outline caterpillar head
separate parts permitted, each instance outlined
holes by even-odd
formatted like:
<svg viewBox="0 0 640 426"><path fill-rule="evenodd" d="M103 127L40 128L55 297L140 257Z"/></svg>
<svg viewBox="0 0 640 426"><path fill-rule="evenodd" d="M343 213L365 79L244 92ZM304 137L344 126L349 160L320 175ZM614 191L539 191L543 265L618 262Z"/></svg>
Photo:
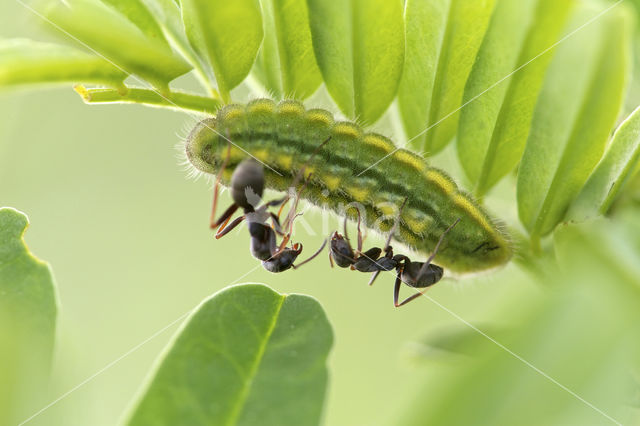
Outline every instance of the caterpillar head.
<svg viewBox="0 0 640 426"><path fill-rule="evenodd" d="M208 118L199 122L190 133L187 137L185 147L187 158L196 169L206 173L215 174L222 165L223 159L218 153L219 149L218 144L220 144L218 135L215 132L216 118Z"/></svg>

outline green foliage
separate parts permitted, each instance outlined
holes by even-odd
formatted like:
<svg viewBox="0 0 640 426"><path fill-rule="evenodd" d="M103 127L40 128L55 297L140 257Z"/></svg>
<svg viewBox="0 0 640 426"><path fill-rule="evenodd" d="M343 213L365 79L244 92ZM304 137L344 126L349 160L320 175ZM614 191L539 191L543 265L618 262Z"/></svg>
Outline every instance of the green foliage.
<svg viewBox="0 0 640 426"><path fill-rule="evenodd" d="M569 11L573 5L573 1L539 0L517 2L502 1L498 3L465 89L463 104L467 104L461 111L457 149L460 161L477 194L483 195L517 165L522 155L531 124L532 115L547 67L553 56L553 52L547 50L559 40Z"/></svg>
<svg viewBox="0 0 640 426"><path fill-rule="evenodd" d="M74 84L87 104L134 103L213 115L229 101L244 101L243 82L250 73L273 97L307 99L323 84L342 114L367 124L392 122L415 147L433 155L455 140L458 159L475 195L484 197L517 167L517 197L510 200L530 238L518 237L518 261L534 278L539 290L532 294L522 284L497 307L490 328L479 326L493 341L471 327L428 337L414 355L428 362L446 360L451 368L429 368L429 381L405 419L407 424L523 424L586 424L610 421L637 423L622 404L628 395L626 370L640 371L629 355L639 351L630 337L637 322L640 232L636 209L608 221L602 219L561 228L550 240L539 242L565 220L579 221L605 214L640 167L640 114L636 109L609 139L620 112L629 79L633 20L628 2L529 0L371 0L237 0L65 0L52 0L41 11L54 25L45 24L60 38L58 44L18 39L0 42L0 89L45 84ZM282 296L261 285L227 289L204 302L167 349L130 415L130 424L319 424L327 380L326 358L333 337L319 304L303 296ZM0 222L0 324L21 324L0 329L0 344L12 350L0 352L0 423L28 413L19 401L29 389L40 389L50 361L55 323L55 294L48 267L34 260L20 239L27 220L13 210L1 209ZM207 95L171 90L169 84L193 69ZM123 81L130 75L155 87L125 87ZM5 268L1 262L8 254L22 259ZM384 116L395 101L401 116ZM29 283L28 291L15 291L17 283Z"/></svg>
<svg viewBox="0 0 640 426"><path fill-rule="evenodd" d="M640 108L634 111L617 129L604 156L583 188L581 193L571 207L568 217L574 220L582 220L606 213L620 190L633 175L635 167L640 166Z"/></svg>
<svg viewBox="0 0 640 426"><path fill-rule="evenodd" d="M311 30L316 58L328 90L344 114L351 118L357 118L368 124L372 124L384 113L395 97L403 66L405 48L404 43L404 25L402 17L402 4L400 0L307 0Z"/></svg>
<svg viewBox="0 0 640 426"><path fill-rule="evenodd" d="M182 20L182 14L178 1L174 0L142 0L155 20L157 24L161 29L165 38L175 51L179 52L193 67L202 84L209 89L209 80L207 76L205 60L199 57L194 50L188 40ZM215 90L210 92L215 95ZM125 4L128 0L123 0Z"/></svg>
<svg viewBox="0 0 640 426"><path fill-rule="evenodd" d="M210 80L211 88L216 85L224 101L229 102L229 91L241 83L248 74L254 62L263 37L262 20L259 6L257 0L235 0L231 2L223 0L181 0L182 16L188 38L201 59L206 65L207 76Z"/></svg>
<svg viewBox="0 0 640 426"><path fill-rule="evenodd" d="M575 34L558 47L544 84L533 120L532 129L521 163L518 176L518 210L521 221L534 238L550 233L563 218L570 204L574 200L602 155L611 130L619 114L627 81L629 58L630 19L624 9L614 9ZM569 29L574 30L601 12L602 8L589 6L581 7L574 16Z"/></svg>
<svg viewBox="0 0 640 426"><path fill-rule="evenodd" d="M128 422L131 426L142 425L315 425L320 422L328 376L326 359L333 340L331 328L321 306L311 297L298 295L280 295L264 285L242 285L225 289L203 302L192 315L162 358Z"/></svg>
<svg viewBox="0 0 640 426"><path fill-rule="evenodd" d="M404 89L399 93L399 103L408 137L414 141L414 146L423 148L429 155L434 154L446 146L455 135L459 116L457 110L461 105L464 88L484 35L495 4L495 0L470 1L462 0L438 0L434 2L414 1L409 0L407 4L407 27L411 31L407 35L407 65L403 80ZM424 73L423 69L436 71L433 73ZM437 58L433 52L438 51Z"/></svg>
<svg viewBox="0 0 640 426"><path fill-rule="evenodd" d="M161 91L166 91L170 81L192 69L169 48L164 40L152 39L146 36L140 29L114 10L98 2L90 0L69 0L69 7L60 1L52 2L44 15L56 26L49 29L57 32L62 31L109 60L120 69L130 74L136 74L151 83Z"/></svg>
<svg viewBox="0 0 640 426"><path fill-rule="evenodd" d="M72 47L47 43L36 42L24 39L0 40L0 87L22 86L32 84L68 84L80 81L117 87L122 87L126 74L107 61L97 56L85 53Z"/></svg>
<svg viewBox="0 0 640 426"><path fill-rule="evenodd" d="M43 392L46 388L52 359L57 311L56 291L51 271L48 265L34 257L26 247L23 236L29 222L25 215L11 208L0 208L0 384L0 425L16 424L39 408L43 401Z"/></svg>
<svg viewBox="0 0 640 426"><path fill-rule="evenodd" d="M1 86L69 82L110 85L118 90L78 88L87 103L135 103L209 113L231 100L230 91L242 83L250 72L275 98L308 98L323 82L343 114L369 125L378 120L396 98L403 126L411 143L431 155L443 149L456 136L458 157L476 195L483 196L519 164L517 202L520 219L536 243L561 221L600 160L622 104L629 74L632 23L630 7L593 0L583 2L542 0L485 0L474 2L462 0L405 1L389 1L243 0L238 2L151 0L122 1L70 0L70 7L54 1L45 14L54 24L105 59L62 46L15 41L0 46ZM203 96L169 90L168 83L192 68L209 95ZM161 89L156 95L144 87L123 88L122 78L132 73ZM612 155L602 167L615 167L618 157Z"/></svg>
<svg viewBox="0 0 640 426"><path fill-rule="evenodd" d="M456 327L448 340L439 335L428 338L429 345L452 349L466 356L448 357L449 364L432 369L425 388L418 394L430 396L413 400L404 424L414 425L435 424L459 425L472 424L608 424L614 419L623 424L637 424L634 411L628 404L633 387L629 379L629 371L638 371L638 357L637 325L640 311L639 263L628 255L640 249L640 223L636 214L615 223L603 220L561 228L556 237L559 262L546 262L544 280L550 287L549 291L532 293L523 287L496 307L500 325L509 329L468 325ZM421 351L416 354L433 361L433 352Z"/></svg>
<svg viewBox="0 0 640 426"><path fill-rule="evenodd" d="M255 74L265 87L272 91L274 96L280 99L287 98L305 99L312 94L321 85L322 77L314 56L307 8L305 0L261 0L265 32L265 38L256 63Z"/></svg>
<svg viewBox="0 0 640 426"><path fill-rule="evenodd" d="M104 3L110 5L117 10L140 29L146 37L152 40L167 44L163 35L162 30L151 13L144 4L144 0L100 0ZM152 3L156 0L151 0L148 2Z"/></svg>

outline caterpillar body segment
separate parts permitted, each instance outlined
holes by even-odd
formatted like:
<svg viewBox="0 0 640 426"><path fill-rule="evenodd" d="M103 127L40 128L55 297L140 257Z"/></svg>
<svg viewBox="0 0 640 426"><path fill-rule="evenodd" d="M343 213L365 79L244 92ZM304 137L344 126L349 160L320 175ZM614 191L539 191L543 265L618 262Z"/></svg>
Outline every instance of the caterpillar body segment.
<svg viewBox="0 0 640 426"><path fill-rule="evenodd" d="M265 164L265 186L273 190L286 191L292 184L300 169L305 165L304 176L309 180L301 197L320 207L328 208L339 214L355 218L356 210L347 205L361 205L364 225L378 232L390 231L402 203L407 199L393 238L427 257L433 250L443 232L459 218L459 223L450 232L436 257L437 263L456 273L468 273L495 268L507 262L513 254L509 237L494 220L444 172L431 166L422 158L408 150L397 148L391 140L379 134L363 132L359 126L351 122L334 120L332 114L322 109L306 109L299 101L274 102L268 99L259 99L244 105L231 104L223 107L216 116L198 123L187 138L186 151L188 159L197 170L216 175L228 154L228 162L221 177L221 183L228 186L233 169L249 154ZM329 143L319 146L330 137Z"/></svg>

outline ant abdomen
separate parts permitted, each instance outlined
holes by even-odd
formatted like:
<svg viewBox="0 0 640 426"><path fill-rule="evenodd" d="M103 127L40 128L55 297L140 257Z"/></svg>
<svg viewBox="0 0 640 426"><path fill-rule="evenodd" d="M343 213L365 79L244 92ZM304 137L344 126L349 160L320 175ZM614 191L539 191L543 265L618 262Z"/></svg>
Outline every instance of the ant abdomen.
<svg viewBox="0 0 640 426"><path fill-rule="evenodd" d="M249 232L251 237L250 242L250 250L253 257L262 261L266 261L272 257L272 251L276 244L276 239L275 234L271 228L259 222L249 222L248 224Z"/></svg>
<svg viewBox="0 0 640 426"><path fill-rule="evenodd" d="M442 267L431 263L427 265L426 269L423 270L425 263L423 262L411 262L405 264L402 270L401 276L401 280L407 285L414 288L426 288L440 281L443 276L444 271Z"/></svg>

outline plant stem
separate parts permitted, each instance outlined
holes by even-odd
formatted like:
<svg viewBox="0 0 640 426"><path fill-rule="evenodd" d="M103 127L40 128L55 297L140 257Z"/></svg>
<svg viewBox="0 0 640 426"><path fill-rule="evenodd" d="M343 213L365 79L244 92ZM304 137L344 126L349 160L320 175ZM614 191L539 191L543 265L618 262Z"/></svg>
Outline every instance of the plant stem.
<svg viewBox="0 0 640 426"><path fill-rule="evenodd" d="M184 111L192 111L209 114L215 114L221 105L221 100L211 97L207 97L181 92L176 92L168 91L162 94L152 90L140 88L129 88L125 91L120 91L113 89L104 88L96 89L88 89L81 85L77 85L73 88L83 99L85 103L90 104L121 103L130 103L139 104L156 107L161 107Z"/></svg>

